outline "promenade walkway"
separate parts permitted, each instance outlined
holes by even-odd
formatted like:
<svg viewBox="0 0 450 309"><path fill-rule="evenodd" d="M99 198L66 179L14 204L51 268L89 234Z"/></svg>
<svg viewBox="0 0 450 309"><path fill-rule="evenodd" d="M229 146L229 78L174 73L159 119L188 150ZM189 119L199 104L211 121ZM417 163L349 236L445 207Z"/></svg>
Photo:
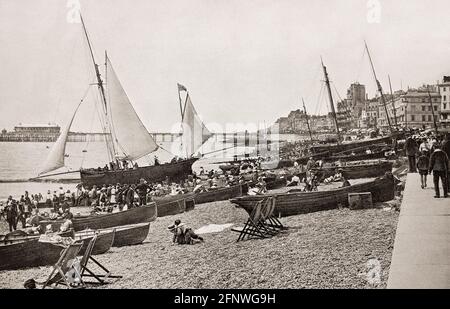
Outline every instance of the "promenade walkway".
<svg viewBox="0 0 450 309"><path fill-rule="evenodd" d="M391 289L404 288L410 289L423 288L450 288L450 198L433 198L434 194L432 176L428 176L427 188L421 190L419 173L408 173L396 234L392 259L387 287Z"/></svg>

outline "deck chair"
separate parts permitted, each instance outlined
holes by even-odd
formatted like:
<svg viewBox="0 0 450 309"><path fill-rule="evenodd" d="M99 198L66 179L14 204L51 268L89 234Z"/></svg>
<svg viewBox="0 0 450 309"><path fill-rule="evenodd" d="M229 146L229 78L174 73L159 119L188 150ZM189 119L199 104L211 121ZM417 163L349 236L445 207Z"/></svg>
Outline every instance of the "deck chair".
<svg viewBox="0 0 450 309"><path fill-rule="evenodd" d="M109 278L122 278L122 276L112 275L110 271L93 257L92 254L93 249L94 249L97 238L98 235L95 235L90 241L83 256L80 261L81 273L81 278L86 277L94 278L97 281L84 281L84 283L104 285L108 283L105 281ZM96 274L93 270L88 267L88 262L91 261L101 269L105 274Z"/></svg>
<svg viewBox="0 0 450 309"><path fill-rule="evenodd" d="M276 229L278 231L283 230L288 228L284 226L281 223L274 213L275 211L276 202L276 198L277 197L273 196L272 197L268 197L266 205L266 212L264 216L265 218L265 222L266 226Z"/></svg>
<svg viewBox="0 0 450 309"><path fill-rule="evenodd" d="M75 243L70 245L61 252L61 256L57 262L53 267L53 269L49 276L47 280L43 282L36 282L43 285L42 289L49 287L56 288L59 284L64 285L68 288L75 288L68 280L66 275L69 271L74 270L76 275L80 280L80 285L76 288L84 288L85 285L80 274L75 266L76 258L83 244L82 242L79 243Z"/></svg>
<svg viewBox="0 0 450 309"><path fill-rule="evenodd" d="M261 214L263 204L263 200L256 202L255 206L252 211L243 228L241 229L231 229L232 231L240 233L237 242L245 239L256 238L267 238L272 235L267 230L261 223L262 217L262 212Z"/></svg>

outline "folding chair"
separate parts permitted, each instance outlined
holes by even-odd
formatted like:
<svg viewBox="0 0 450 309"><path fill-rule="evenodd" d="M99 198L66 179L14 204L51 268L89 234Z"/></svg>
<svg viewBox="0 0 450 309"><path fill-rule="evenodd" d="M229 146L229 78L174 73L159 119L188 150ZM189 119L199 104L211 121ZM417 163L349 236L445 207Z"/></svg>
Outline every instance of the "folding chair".
<svg viewBox="0 0 450 309"><path fill-rule="evenodd" d="M264 220L264 224L269 227L274 229L279 232L281 230L286 229L274 214L276 203L276 199L273 195L272 197L268 197L265 206Z"/></svg>
<svg viewBox="0 0 450 309"><path fill-rule="evenodd" d="M262 208L262 201L258 201L252 211L247 221L242 229L232 229L232 231L240 233L237 242L243 240L247 237L249 239L253 237L256 238L268 238L269 236L267 232L261 225L261 220L262 216L261 212Z"/></svg>
<svg viewBox="0 0 450 309"><path fill-rule="evenodd" d="M84 288L85 285L80 274L75 266L76 258L83 244L82 242L79 243L75 243L70 245L61 252L61 256L57 262L53 267L53 269L47 280L44 282L35 282L43 285L42 289L49 287L56 288L59 284L66 285L67 288L74 288L73 284L70 283L67 278L66 275L69 271L73 269L80 280L80 285L76 288Z"/></svg>
<svg viewBox="0 0 450 309"><path fill-rule="evenodd" d="M122 278L122 276L112 275L110 271L93 257L92 254L93 249L94 249L97 238L98 235L95 235L90 241L83 256L80 261L81 273L81 278L86 277L91 277L96 279L96 281L84 281L84 283L97 284L103 285L107 284L106 279L111 278ZM87 266L89 261L91 261L95 264L102 270L103 270L105 274L96 274Z"/></svg>

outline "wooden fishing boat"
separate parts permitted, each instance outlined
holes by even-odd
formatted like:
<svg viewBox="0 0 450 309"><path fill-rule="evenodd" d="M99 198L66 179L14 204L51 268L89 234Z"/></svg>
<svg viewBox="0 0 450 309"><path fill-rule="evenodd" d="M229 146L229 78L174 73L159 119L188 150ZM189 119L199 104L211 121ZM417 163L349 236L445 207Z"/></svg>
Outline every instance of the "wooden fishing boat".
<svg viewBox="0 0 450 309"><path fill-rule="evenodd" d="M90 228L91 229L99 229L139 223L150 222L155 220L157 216L157 208L156 203L153 202L144 206L132 208L127 210L114 213L98 214L86 216L78 216L73 218L73 228L75 231L79 231ZM45 231L45 227L50 224L52 227L53 231L57 231L64 220L47 220L40 222L41 229Z"/></svg>
<svg viewBox="0 0 450 309"><path fill-rule="evenodd" d="M393 162L387 161L380 161L382 162L368 163L360 162L357 164L348 165L339 167L326 167L313 169L313 171L322 173L322 177L326 178L335 175L336 170L342 170L342 172L345 176L348 179L369 178L383 176L388 172L392 172Z"/></svg>
<svg viewBox="0 0 450 309"><path fill-rule="evenodd" d="M232 198L241 196L247 193L248 189L248 185L245 183L239 184L229 187L215 189L208 191L196 194L194 198L196 204L200 204L231 199Z"/></svg>
<svg viewBox="0 0 450 309"><path fill-rule="evenodd" d="M394 179L391 173L386 175L375 180L346 187L334 189L327 191L301 192L297 192L294 189L287 193L277 194L268 194L240 197L232 199L231 202L244 209L250 214L258 201L260 201L268 197L274 197L276 204L274 214L278 216L289 216L337 208L340 204L344 206L348 205L348 193L365 192L371 192L373 202L382 202L394 199Z"/></svg>
<svg viewBox="0 0 450 309"><path fill-rule="evenodd" d="M12 238L9 237L0 242L0 270L9 270L33 267L51 265L55 264L58 260L61 252L64 248L64 245L39 241L41 235L24 236L20 237L17 235ZM106 253L110 248L114 241L115 231L111 230L98 235L92 254L96 255ZM83 242L82 248L78 254L83 255L90 241L94 235L95 234L77 235L74 238L76 242Z"/></svg>
<svg viewBox="0 0 450 309"><path fill-rule="evenodd" d="M31 238L20 239L16 239L13 241L9 241L6 245L4 242L0 242L0 270L10 270L33 267L50 265L54 264L58 261L61 252L64 248L63 246L51 243L43 242L39 242L39 237L32 236Z"/></svg>
<svg viewBox="0 0 450 309"><path fill-rule="evenodd" d="M336 144L314 145L309 148L314 153L322 153L328 151L332 153L337 153L362 147L369 146L375 144L386 144L391 145L393 141L393 136L389 135L389 136L382 137L371 139L362 140L349 142L346 143Z"/></svg>
<svg viewBox="0 0 450 309"><path fill-rule="evenodd" d="M105 73L101 75L83 19L81 17L81 23L86 40L89 49L101 102L103 109L98 114L105 138L108 161L103 162L107 168L91 168L79 170L81 181L85 186L99 186L119 183L124 184L130 184L137 183L142 178L150 182L164 181L167 177L172 181L177 181L187 178L192 172L192 164L199 159L192 156L212 134L206 127L199 117L191 101L189 94L184 86L178 84L179 97L182 120L184 130L181 136L185 154L187 159L181 161L149 166L142 166L132 165L129 170L126 165L133 164L141 158L157 151L160 147L153 136L149 133L136 112L121 83L106 52L105 55ZM74 112L69 122L62 131L49 153L37 178L77 172L75 171L47 174L64 166L66 155L65 151L70 129L81 104L81 100ZM180 91L186 91L185 105L183 109ZM117 161L122 161L122 167Z"/></svg>
<svg viewBox="0 0 450 309"><path fill-rule="evenodd" d="M104 184L108 185L117 183L126 184L138 183L141 178L145 179L150 182L159 182L165 180L167 176L172 181L177 181L184 180L187 176L192 174L192 164L196 162L199 158L192 158L174 163L169 163L158 165L139 167L136 169L109 171L99 171L96 169L84 169L80 170L81 182L85 185L90 186L95 185L100 186Z"/></svg>
<svg viewBox="0 0 450 309"><path fill-rule="evenodd" d="M155 197L152 199L156 202L158 211L158 217L161 217L178 214L194 209L195 205L194 194L189 192L188 194L176 195L173 196L169 195L162 197Z"/></svg>
<svg viewBox="0 0 450 309"><path fill-rule="evenodd" d="M95 230L84 230L76 233L76 236L91 236L97 233L100 235L111 233L113 231L115 231L114 239L112 245L114 247L118 247L134 245L140 244L147 238L149 231L150 223L141 223L137 224L129 225L105 229Z"/></svg>
<svg viewBox="0 0 450 309"><path fill-rule="evenodd" d="M340 155L332 156L324 158L323 159L324 162L332 162L341 161L345 162L352 161L369 160L386 158L385 155L385 151L376 151L378 152L373 152L369 154L365 153L358 154L352 155L353 154L344 155Z"/></svg>

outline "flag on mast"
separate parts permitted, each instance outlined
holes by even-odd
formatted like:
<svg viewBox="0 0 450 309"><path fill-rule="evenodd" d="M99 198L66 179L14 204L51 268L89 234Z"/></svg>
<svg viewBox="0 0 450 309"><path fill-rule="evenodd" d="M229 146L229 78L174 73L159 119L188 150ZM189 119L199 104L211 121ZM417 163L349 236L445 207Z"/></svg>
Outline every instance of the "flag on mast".
<svg viewBox="0 0 450 309"><path fill-rule="evenodd" d="M187 91L186 87L178 83L177 82L178 87L178 91Z"/></svg>

